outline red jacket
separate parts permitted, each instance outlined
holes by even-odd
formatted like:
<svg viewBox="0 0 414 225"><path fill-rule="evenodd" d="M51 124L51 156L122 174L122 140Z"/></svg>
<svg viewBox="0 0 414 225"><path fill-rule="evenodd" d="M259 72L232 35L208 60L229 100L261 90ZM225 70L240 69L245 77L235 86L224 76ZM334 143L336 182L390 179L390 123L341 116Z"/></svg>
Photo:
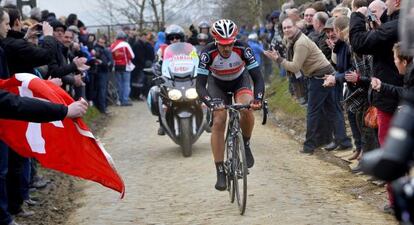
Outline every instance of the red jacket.
<svg viewBox="0 0 414 225"><path fill-rule="evenodd" d="M115 65L116 66L126 66L135 56L130 45L125 41L123 40L116 40L110 47Z"/></svg>

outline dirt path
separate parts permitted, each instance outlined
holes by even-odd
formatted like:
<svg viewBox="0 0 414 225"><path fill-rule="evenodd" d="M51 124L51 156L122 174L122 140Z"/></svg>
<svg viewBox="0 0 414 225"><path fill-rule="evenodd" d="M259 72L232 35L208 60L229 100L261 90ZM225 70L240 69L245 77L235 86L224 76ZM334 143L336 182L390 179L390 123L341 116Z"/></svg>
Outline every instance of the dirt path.
<svg viewBox="0 0 414 225"><path fill-rule="evenodd" d="M142 224L291 224L395 224L392 217L384 214L375 208L345 192L343 188L353 182L358 182L359 178L336 166L319 160L314 156L307 156L297 153L301 146L277 129L256 125L252 145L256 160L256 165L250 172L248 179L248 202L245 216L239 216L236 204L230 204L227 192L219 192L214 189L215 171L209 144L209 135L204 134L196 144L192 158L183 158L179 148L167 136L161 137L156 135L157 127L155 120L149 113L144 103L136 103L133 107L115 108L113 119L108 125L102 139L107 150L113 157L126 185L126 195L124 200L119 200L119 194L91 182L84 182L84 196L76 202L83 205L70 216L67 225Z"/></svg>

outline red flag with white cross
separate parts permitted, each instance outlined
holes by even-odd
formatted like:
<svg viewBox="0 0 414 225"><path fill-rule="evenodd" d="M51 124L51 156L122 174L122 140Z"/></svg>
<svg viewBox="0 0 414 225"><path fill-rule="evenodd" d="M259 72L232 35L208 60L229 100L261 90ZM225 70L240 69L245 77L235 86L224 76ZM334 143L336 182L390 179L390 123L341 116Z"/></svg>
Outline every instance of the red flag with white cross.
<svg viewBox="0 0 414 225"><path fill-rule="evenodd" d="M19 154L25 157L36 158L44 167L56 170L71 175L94 181L121 193L121 198L123 198L125 191L124 182L116 170L112 158L105 150L101 143L97 140L84 122L79 118L75 119L65 118L64 120L45 123L38 123L10 120L0 120L0 139ZM7 80L0 80L0 89L9 91L23 97L29 97L60 104L69 105L74 101L64 90L50 82L39 78L32 74L24 73L20 73Z"/></svg>

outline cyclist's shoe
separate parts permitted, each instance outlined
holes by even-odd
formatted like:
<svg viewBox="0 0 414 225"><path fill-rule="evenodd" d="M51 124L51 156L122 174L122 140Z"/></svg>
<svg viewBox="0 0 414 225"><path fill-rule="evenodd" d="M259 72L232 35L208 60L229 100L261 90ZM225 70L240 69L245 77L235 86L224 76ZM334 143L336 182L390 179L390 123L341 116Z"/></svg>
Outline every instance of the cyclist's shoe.
<svg viewBox="0 0 414 225"><path fill-rule="evenodd" d="M245 148L246 160L247 166L248 168L252 168L254 164L254 158L251 151L250 147L249 142L246 142L244 148Z"/></svg>
<svg viewBox="0 0 414 225"><path fill-rule="evenodd" d="M165 131L163 127L161 125L158 130L158 135L162 136L165 135Z"/></svg>
<svg viewBox="0 0 414 225"><path fill-rule="evenodd" d="M220 163L216 163L217 177L217 183L216 181L215 187L217 190L222 191L226 190L227 187L226 176L224 169L223 163L221 161Z"/></svg>

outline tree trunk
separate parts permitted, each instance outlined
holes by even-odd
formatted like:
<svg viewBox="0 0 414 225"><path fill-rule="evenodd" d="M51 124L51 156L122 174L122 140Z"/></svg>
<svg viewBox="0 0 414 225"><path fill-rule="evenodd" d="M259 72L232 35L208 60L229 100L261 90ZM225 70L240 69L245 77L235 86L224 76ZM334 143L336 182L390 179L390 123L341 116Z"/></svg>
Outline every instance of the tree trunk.
<svg viewBox="0 0 414 225"><path fill-rule="evenodd" d="M161 4L161 24L160 28L163 28L165 25L165 4L166 0L160 0Z"/></svg>
<svg viewBox="0 0 414 225"><path fill-rule="evenodd" d="M150 0L150 4L153 10L154 15L157 28L157 30L160 30L160 22L157 6L156 0Z"/></svg>
<svg viewBox="0 0 414 225"><path fill-rule="evenodd" d="M139 19L140 17L139 26L139 30L141 31L143 30L144 18L144 12L146 1L147 0L142 0L142 4L140 6L140 12Z"/></svg>

